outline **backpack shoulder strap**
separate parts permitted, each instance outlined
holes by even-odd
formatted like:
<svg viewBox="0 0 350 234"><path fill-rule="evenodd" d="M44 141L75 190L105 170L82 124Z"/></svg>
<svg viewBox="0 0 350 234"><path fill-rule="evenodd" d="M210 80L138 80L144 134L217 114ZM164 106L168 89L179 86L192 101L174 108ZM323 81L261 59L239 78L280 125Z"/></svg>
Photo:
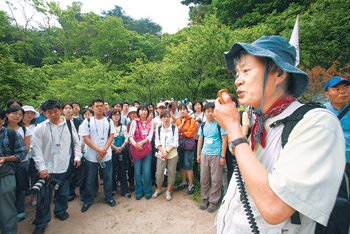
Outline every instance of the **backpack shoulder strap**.
<svg viewBox="0 0 350 234"><path fill-rule="evenodd" d="M107 136L107 140L110 136L111 128L110 118L106 117L109 124L108 135Z"/></svg>
<svg viewBox="0 0 350 234"><path fill-rule="evenodd" d="M325 107L321 104L317 103L308 103L304 105L303 105L297 109L290 115L283 119L279 120L278 120L269 126L273 128L280 125L280 124L284 124L284 126L281 137L282 145L282 149L288 141L289 136L292 131L297 124L304 116L307 112L313 109L318 108L323 108ZM298 211L296 211L291 217L291 223L296 224L301 224L300 215Z"/></svg>
<svg viewBox="0 0 350 234"><path fill-rule="evenodd" d="M160 135L161 127L163 126L158 126L158 137L160 140Z"/></svg>
<svg viewBox="0 0 350 234"><path fill-rule="evenodd" d="M317 103L308 103L304 105L303 105L297 109L290 115L283 119L276 121L269 126L273 128L279 126L280 124L284 124L284 126L281 137L282 144L282 148L285 146L288 141L289 136L292 131L297 124L304 116L307 112L313 109L318 108L324 108L323 104Z"/></svg>
<svg viewBox="0 0 350 234"><path fill-rule="evenodd" d="M172 126L171 124L172 129L173 137L175 133L175 128L176 126L172 124Z"/></svg>
<svg viewBox="0 0 350 234"><path fill-rule="evenodd" d="M203 122L200 127L202 132L204 138L204 127L206 122Z"/></svg>
<svg viewBox="0 0 350 234"><path fill-rule="evenodd" d="M11 152L10 152L12 156L14 153L15 146L16 136L16 131L12 129L7 129L7 136L9 140L9 145Z"/></svg>
<svg viewBox="0 0 350 234"><path fill-rule="evenodd" d="M221 137L221 128L217 123L217 128L219 133L220 139Z"/></svg>
<svg viewBox="0 0 350 234"><path fill-rule="evenodd" d="M72 156L74 153L73 147L74 149L73 144L74 146L73 141L72 127L70 119L66 119L67 126L69 130L71 138L71 144L70 146L72 150Z"/></svg>
<svg viewBox="0 0 350 234"><path fill-rule="evenodd" d="M345 109L340 113L339 112L338 119L341 120L344 115L349 111L350 107L350 101L349 103Z"/></svg>
<svg viewBox="0 0 350 234"><path fill-rule="evenodd" d="M25 138L26 132L26 127L22 125L19 126L22 128L24 136Z"/></svg>

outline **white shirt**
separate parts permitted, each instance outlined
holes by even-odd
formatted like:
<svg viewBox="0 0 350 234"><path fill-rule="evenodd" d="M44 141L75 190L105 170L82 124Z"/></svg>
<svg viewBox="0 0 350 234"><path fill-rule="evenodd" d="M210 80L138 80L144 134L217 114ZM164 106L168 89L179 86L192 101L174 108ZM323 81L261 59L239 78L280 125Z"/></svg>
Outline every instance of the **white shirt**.
<svg viewBox="0 0 350 234"><path fill-rule="evenodd" d="M35 128L32 136L33 140L33 148L34 154L33 158L35 162L36 166L39 171L48 170L48 173L62 173L66 172L68 168L71 155L71 136L68 127L64 118L62 117L63 122L58 125L53 124L48 120L46 120L40 124ZM75 161L80 161L81 155L78 135L74 126L73 121L71 121L73 141L74 149ZM58 150L52 153L52 148L53 144L59 145Z"/></svg>
<svg viewBox="0 0 350 234"><path fill-rule="evenodd" d="M155 145L156 148L161 145L164 150L168 149L172 146L176 148L174 150L179 147L178 138L178 129L175 125L174 134L173 133L172 126L170 125L167 130L162 126L160 129L160 134L159 131L159 127L156 128ZM160 139L159 137L160 135Z"/></svg>
<svg viewBox="0 0 350 234"><path fill-rule="evenodd" d="M262 217L247 189L248 198L261 234L262 233L281 233L285 231L289 233L314 233L316 221L326 226L334 204L345 166L345 143L340 124L336 117L325 109L314 109L305 114L304 118L300 120L291 133L287 143L282 150L281 139L283 124L275 128L269 128L270 124L289 115L302 104L294 102L279 115L267 120L264 124L266 131L266 145L264 149L258 144L256 152L256 156L268 172L268 181L271 188L280 199L299 212L302 225L291 224L290 219L276 225L269 225ZM216 217L217 233L247 233L251 232L244 209L240 200L240 196L235 178L232 178L228 189Z"/></svg>
<svg viewBox="0 0 350 234"><path fill-rule="evenodd" d="M109 138L108 134L109 128L110 130L110 134L113 134L113 137L115 132L115 128L114 124L112 120L108 121L107 118L100 119L98 120L91 116L90 121L90 128L88 125L88 119L85 119L81 125L80 125L79 129L81 129L81 135L82 137L86 136L90 136L90 138L94 144L100 148L103 148L106 144ZM85 156L86 160L87 160L91 162L97 162L98 153L93 149L86 144L86 151ZM111 147L109 147L105 156L102 161L105 162L111 160Z"/></svg>

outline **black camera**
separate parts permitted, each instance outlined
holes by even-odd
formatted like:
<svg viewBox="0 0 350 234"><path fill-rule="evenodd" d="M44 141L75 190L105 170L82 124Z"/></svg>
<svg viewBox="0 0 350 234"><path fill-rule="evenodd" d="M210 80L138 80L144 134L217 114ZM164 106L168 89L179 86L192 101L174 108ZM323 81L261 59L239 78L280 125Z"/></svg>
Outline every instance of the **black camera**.
<svg viewBox="0 0 350 234"><path fill-rule="evenodd" d="M30 190L31 193L36 193L40 192L42 188L48 186L50 184L54 185L55 186L55 190L57 190L59 189L60 181L56 179L52 178L47 178L49 179L40 179L34 184Z"/></svg>
<svg viewBox="0 0 350 234"><path fill-rule="evenodd" d="M169 104L168 107L168 108L172 109L170 108L173 108L173 104Z"/></svg>

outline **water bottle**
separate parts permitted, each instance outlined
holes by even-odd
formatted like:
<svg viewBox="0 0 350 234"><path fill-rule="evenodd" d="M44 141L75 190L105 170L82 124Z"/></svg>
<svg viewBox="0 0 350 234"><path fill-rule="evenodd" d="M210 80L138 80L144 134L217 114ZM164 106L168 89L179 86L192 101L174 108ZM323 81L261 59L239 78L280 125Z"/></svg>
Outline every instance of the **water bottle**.
<svg viewBox="0 0 350 234"><path fill-rule="evenodd" d="M101 168L105 168L106 166L105 162L101 161L99 161L99 164Z"/></svg>

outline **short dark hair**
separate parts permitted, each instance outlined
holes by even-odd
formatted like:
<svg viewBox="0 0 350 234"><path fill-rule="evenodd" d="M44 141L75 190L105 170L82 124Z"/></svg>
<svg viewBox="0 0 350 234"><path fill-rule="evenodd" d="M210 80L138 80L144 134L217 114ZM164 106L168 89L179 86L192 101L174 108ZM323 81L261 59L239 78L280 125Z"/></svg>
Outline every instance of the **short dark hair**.
<svg viewBox="0 0 350 234"><path fill-rule="evenodd" d="M82 111L82 115L84 119L84 115L86 112L90 112L93 116L94 115L94 111L92 109L86 108Z"/></svg>
<svg viewBox="0 0 350 234"><path fill-rule="evenodd" d="M203 105L202 101L198 100L195 100L192 105L192 110L195 112L194 106L198 103L201 105L201 112L203 109Z"/></svg>
<svg viewBox="0 0 350 234"><path fill-rule="evenodd" d="M0 106L0 118L3 119L6 117L6 113Z"/></svg>
<svg viewBox="0 0 350 234"><path fill-rule="evenodd" d="M153 106L153 109L155 109L155 106L152 102L147 105L149 106Z"/></svg>
<svg viewBox="0 0 350 234"><path fill-rule="evenodd" d="M71 102L66 102L62 104L61 107L63 110L65 107L65 106L69 105L72 109L73 107Z"/></svg>
<svg viewBox="0 0 350 234"><path fill-rule="evenodd" d="M140 104L140 102L136 100L135 99L134 104L136 103Z"/></svg>
<svg viewBox="0 0 350 234"><path fill-rule="evenodd" d="M117 104L120 104L122 106L123 103L120 102L116 102L112 104L113 109Z"/></svg>
<svg viewBox="0 0 350 234"><path fill-rule="evenodd" d="M45 112L45 111L54 109L56 108L61 109L60 103L58 101L54 100L49 100L45 101L42 105L41 109Z"/></svg>
<svg viewBox="0 0 350 234"><path fill-rule="evenodd" d="M139 113L142 109L146 109L147 111L147 118L149 116L149 112L150 112L148 108L147 109L147 105L143 104L139 106L137 110L137 116L140 117Z"/></svg>
<svg viewBox="0 0 350 234"><path fill-rule="evenodd" d="M20 104L18 105L21 107L22 107L22 103L20 101L16 100L9 100L6 105L7 108L11 108L9 107L14 103Z"/></svg>
<svg viewBox="0 0 350 234"><path fill-rule="evenodd" d="M208 103L204 105L203 109L203 113L204 112L208 109L210 108L215 109L215 104L211 102L208 102Z"/></svg>
<svg viewBox="0 0 350 234"><path fill-rule="evenodd" d="M169 110L165 110L161 112L163 113L160 114L160 119L161 119L169 115L170 117L170 111Z"/></svg>
<svg viewBox="0 0 350 234"><path fill-rule="evenodd" d="M181 103L177 108L179 110L183 108L183 107L188 111L187 105L185 103Z"/></svg>
<svg viewBox="0 0 350 234"><path fill-rule="evenodd" d="M72 101L71 104L73 107L73 104L77 104L80 108L81 107L80 103L76 101Z"/></svg>
<svg viewBox="0 0 350 234"><path fill-rule="evenodd" d="M100 102L105 103L103 99L96 99L92 101L91 105L93 106L96 102Z"/></svg>

